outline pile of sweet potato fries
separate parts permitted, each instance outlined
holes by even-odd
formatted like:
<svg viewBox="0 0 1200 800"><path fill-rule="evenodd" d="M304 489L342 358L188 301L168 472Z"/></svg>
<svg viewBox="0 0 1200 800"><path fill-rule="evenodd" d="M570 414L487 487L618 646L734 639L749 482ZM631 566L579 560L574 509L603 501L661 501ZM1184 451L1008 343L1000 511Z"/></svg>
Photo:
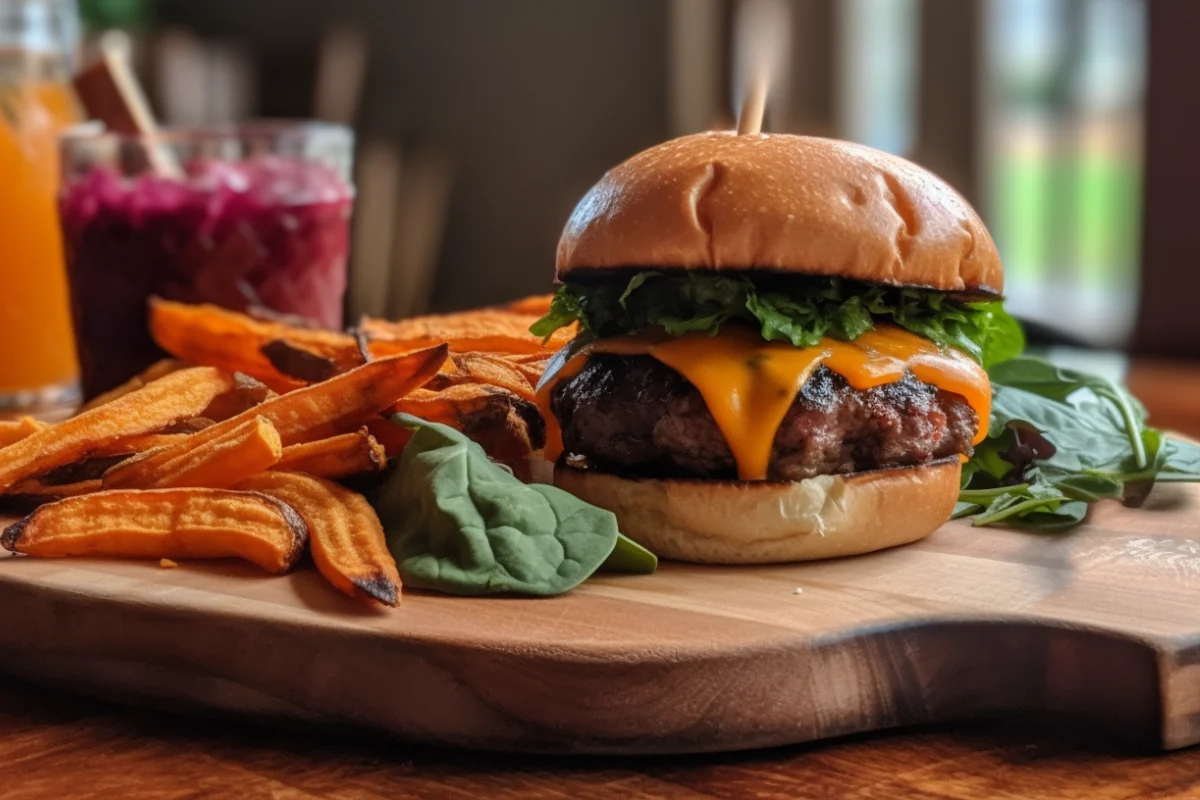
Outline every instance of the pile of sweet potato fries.
<svg viewBox="0 0 1200 800"><path fill-rule="evenodd" d="M320 330L281 320L159 300L150 302L150 329L157 343L172 356L89 403L76 416L52 426L28 418L0 423L0 505L32 512L3 530L0 546L32 556L102 556L175 560L240 557L276 574L293 568L307 550L321 575L342 592L389 605L399 604L401 582L378 519L367 499L335 481L380 470L402 450L410 434L386 419L398 410L454 426L476 439L492 457L527 475L529 453L543 445L544 427L533 401L533 388L560 340L543 343L528 333L528 325L545 310L547 298L530 298L507 307L389 322L365 320L351 332Z"/></svg>

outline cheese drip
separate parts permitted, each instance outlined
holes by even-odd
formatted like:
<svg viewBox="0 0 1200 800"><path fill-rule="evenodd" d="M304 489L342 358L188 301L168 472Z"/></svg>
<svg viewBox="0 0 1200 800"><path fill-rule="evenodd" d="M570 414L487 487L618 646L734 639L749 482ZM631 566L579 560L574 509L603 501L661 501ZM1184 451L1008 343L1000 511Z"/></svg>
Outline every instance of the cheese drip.
<svg viewBox="0 0 1200 800"><path fill-rule="evenodd" d="M880 325L850 343L826 338L812 348L798 348L783 342L765 342L756 330L734 326L725 327L717 337L697 333L674 337L649 335L614 337L595 341L568 360L564 351L549 364L536 396L547 425L546 458L556 460L562 453L561 429L550 410L550 396L556 383L572 378L582 370L590 354L598 352L625 355L649 355L679 373L697 389L734 455L740 480L766 479L775 435L800 390L816 368L822 364L843 377L856 391L900 381L906 370L925 383L961 395L977 414L980 424L972 443L977 444L987 435L991 399L990 384L984 370L970 358L952 349L941 349L932 342L895 326Z"/></svg>

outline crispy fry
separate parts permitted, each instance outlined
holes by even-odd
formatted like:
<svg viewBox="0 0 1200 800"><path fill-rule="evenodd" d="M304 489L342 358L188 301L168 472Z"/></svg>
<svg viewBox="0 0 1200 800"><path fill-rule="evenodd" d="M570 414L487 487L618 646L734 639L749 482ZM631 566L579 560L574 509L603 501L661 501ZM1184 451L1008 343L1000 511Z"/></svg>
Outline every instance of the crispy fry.
<svg viewBox="0 0 1200 800"><path fill-rule="evenodd" d="M93 493L101 490L101 483L99 479L92 479L66 484L48 484L36 479L29 479L19 484L11 493L0 495L0 513L24 515L45 504L58 501L64 498Z"/></svg>
<svg viewBox="0 0 1200 800"><path fill-rule="evenodd" d="M103 448L93 451L93 456L100 457L136 454L182 442L192 434L184 433L151 433L128 438L117 442L110 447Z"/></svg>
<svg viewBox="0 0 1200 800"><path fill-rule="evenodd" d="M293 445L283 449L282 458L271 468L278 471L299 472L325 478L334 479L362 473L383 470L387 464L387 454L385 448L363 427L357 431L311 442Z"/></svg>
<svg viewBox="0 0 1200 800"><path fill-rule="evenodd" d="M101 481L97 479L87 479L72 483L54 484L48 484L36 479L27 479L14 487L14 494L36 495L59 498L92 493L101 490Z"/></svg>
<svg viewBox="0 0 1200 800"><path fill-rule="evenodd" d="M163 429L160 434L190 434L198 432L207 428L214 424L215 420L205 417L192 417L192 418L181 420Z"/></svg>
<svg viewBox="0 0 1200 800"><path fill-rule="evenodd" d="M14 420L0 420L0 448L10 445L48 427L48 424L27 416Z"/></svg>
<svg viewBox="0 0 1200 800"><path fill-rule="evenodd" d="M269 468L280 460L282 452L279 435L274 426L264 417L258 415L194 447L184 445L178 455L163 462L153 472L137 471L142 479L136 484L125 482L122 488L168 488L189 486L213 488L226 488L248 476ZM169 445L167 449L149 452L130 461L167 451L175 446Z"/></svg>
<svg viewBox="0 0 1200 800"><path fill-rule="evenodd" d="M233 387L233 378L227 374L211 367L198 367L176 371L112 401L33 434L0 450L0 492L6 491L21 480L86 458L93 453L113 446L124 439L159 430L180 420L196 416L217 396Z"/></svg>
<svg viewBox="0 0 1200 800"><path fill-rule="evenodd" d="M558 330L546 344L527 330L540 316L493 309L484 309L443 315L432 315L393 322L365 317L360 326L371 340L371 352L377 356L440 342L448 342L453 352L482 352L524 354L558 350L572 339L576 333L575 326Z"/></svg>
<svg viewBox="0 0 1200 800"><path fill-rule="evenodd" d="M527 315L539 318L548 313L554 294L530 295L496 307L500 310Z"/></svg>
<svg viewBox="0 0 1200 800"><path fill-rule="evenodd" d="M382 445L388 458L394 458L399 456L407 445L412 436L412 431L391 422L387 417L381 416L367 420L365 426L373 438Z"/></svg>
<svg viewBox="0 0 1200 800"><path fill-rule="evenodd" d="M340 372L333 359L312 352L283 339L275 339L260 347L260 351L270 362L275 369L281 373L297 380L309 383L325 380Z"/></svg>
<svg viewBox="0 0 1200 800"><path fill-rule="evenodd" d="M60 485L77 483L102 478L103 474L115 464L131 456L127 454L107 455L103 454L97 454L82 460L66 464L35 476L28 480L35 480L46 485Z"/></svg>
<svg viewBox="0 0 1200 800"><path fill-rule="evenodd" d="M301 557L309 534L303 518L286 503L261 493L216 489L186 488L143 491L105 491L65 499L42 506L0 534L0 545L11 551L45 557L90 556L157 559L206 559L240 557L274 573L288 571Z"/></svg>
<svg viewBox="0 0 1200 800"><path fill-rule="evenodd" d="M437 377L430 381L426 388L437 392L450 386L466 384L477 384L501 387L526 400L534 402L533 387L519 367L509 362L502 355L487 353L455 353L450 356Z"/></svg>
<svg viewBox="0 0 1200 800"><path fill-rule="evenodd" d="M277 498L295 509L306 522L311 537L310 544L313 560L321 574L338 589L352 596L374 599L389 606L396 606L400 603L401 580L394 560L388 549L381 523L369 503L362 496L323 479L288 472L269 472L252 476L239 484L239 488L262 493Z"/></svg>
<svg viewBox="0 0 1200 800"><path fill-rule="evenodd" d="M235 385L232 390L216 398L204 412L204 417L210 421L222 421L242 413L278 395L262 382L243 373L234 373Z"/></svg>
<svg viewBox="0 0 1200 800"><path fill-rule="evenodd" d="M421 317L394 323L364 318L355 334L316 329L275 320L262 320L213 306L189 305L154 299L150 303L150 328L157 342L165 349L195 363L208 364L255 377L277 391L286 392L359 366L367 360L406 354L446 342L451 352L467 357L461 366L447 366L444 386L459 382L492 382L524 397L529 390L522 387L519 378L533 386L544 368L546 358L572 338L573 330L561 330L545 345L527 329L540 316L541 298L530 298L511 307Z"/></svg>
<svg viewBox="0 0 1200 800"><path fill-rule="evenodd" d="M528 456L545 445L545 428L543 420L535 405L499 387L475 384L463 384L435 392L423 389L416 390L395 404L391 411L409 413L427 420L448 425L461 431L480 444L490 457L510 467L517 476L527 480L530 476Z"/></svg>
<svg viewBox="0 0 1200 800"><path fill-rule="evenodd" d="M242 372L259 380L277 392L285 392L305 384L281 373L261 351L263 346L274 340L285 340L296 346L334 360L340 372L361 363L353 337L343 333L301 327L274 321L265 321L210 305L190 305L152 298L149 304L149 327L154 340L165 350L190 362L217 366L231 372Z"/></svg>
<svg viewBox="0 0 1200 800"><path fill-rule="evenodd" d="M175 359L168 358L159 360L122 384L93 398L82 406L77 413L87 411L116 399L138 389L155 380L185 367L184 363Z"/></svg>
<svg viewBox="0 0 1200 800"><path fill-rule="evenodd" d="M554 353L546 353L542 354L506 355L502 357L515 369L519 371L532 387L536 388L542 377L549 362L553 357Z"/></svg>
<svg viewBox="0 0 1200 800"><path fill-rule="evenodd" d="M284 446L325 438L356 429L413 389L422 385L435 375L446 358L447 348L443 345L408 355L374 361L324 382L278 396L242 414L216 424L178 444L116 465L104 475L105 488L116 488L143 485L169 461L228 432L254 416L262 415L275 426Z"/></svg>
<svg viewBox="0 0 1200 800"><path fill-rule="evenodd" d="M422 388L414 390L394 404L389 413L408 413L430 421L440 422L462 430L469 418L490 408L511 406L513 395L505 390L482 384L459 384L436 391Z"/></svg>

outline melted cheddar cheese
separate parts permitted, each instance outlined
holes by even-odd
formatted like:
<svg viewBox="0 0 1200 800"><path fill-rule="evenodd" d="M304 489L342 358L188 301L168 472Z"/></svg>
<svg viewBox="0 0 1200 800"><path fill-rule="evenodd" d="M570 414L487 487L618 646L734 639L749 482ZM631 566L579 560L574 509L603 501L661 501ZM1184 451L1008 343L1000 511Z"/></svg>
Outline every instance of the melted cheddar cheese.
<svg viewBox="0 0 1200 800"><path fill-rule="evenodd" d="M537 399L547 424L546 458L556 460L562 453L561 430L548 405L553 386L580 373L592 352L628 355L650 355L686 378L700 393L734 455L740 480L765 480L775 434L804 383L820 364L841 375L850 386L860 391L901 380L906 370L922 381L962 396L978 415L980 425L973 441L976 445L986 436L991 402L990 384L984 370L967 356L952 349L942 349L930 341L895 326L881 325L850 343L827 338L814 347L798 348L783 342L765 342L756 330L728 325L718 336L691 334L670 338L650 334L597 340L567 360L565 349L549 364L538 389Z"/></svg>

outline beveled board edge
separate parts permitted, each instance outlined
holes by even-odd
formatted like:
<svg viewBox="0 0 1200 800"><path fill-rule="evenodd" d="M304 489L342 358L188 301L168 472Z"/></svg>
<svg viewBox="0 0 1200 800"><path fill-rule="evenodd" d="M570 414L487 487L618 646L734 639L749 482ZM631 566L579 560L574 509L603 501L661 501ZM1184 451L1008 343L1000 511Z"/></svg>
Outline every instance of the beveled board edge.
<svg viewBox="0 0 1200 800"><path fill-rule="evenodd" d="M447 642L431 643L369 630L310 625L291 620L265 622L249 614L213 613L165 603L132 603L7 580L2 584L8 620L0 630L0 651L9 670L24 674L68 660L81 666L71 676L78 689L121 691L89 664L134 665L155 670L166 681L155 689L159 702L170 705L172 676L178 676L177 698L227 711L364 727L415 741L485 750L583 754L670 754L763 748L901 726L993 717L1051 718L1125 739L1137 747L1176 748L1200 742L1200 644L1162 643L1098 629L1016 617L938 617L859 629L841 636L732 651L668 653L617 662L569 651L541 654Z"/></svg>

